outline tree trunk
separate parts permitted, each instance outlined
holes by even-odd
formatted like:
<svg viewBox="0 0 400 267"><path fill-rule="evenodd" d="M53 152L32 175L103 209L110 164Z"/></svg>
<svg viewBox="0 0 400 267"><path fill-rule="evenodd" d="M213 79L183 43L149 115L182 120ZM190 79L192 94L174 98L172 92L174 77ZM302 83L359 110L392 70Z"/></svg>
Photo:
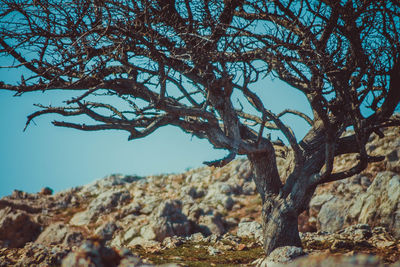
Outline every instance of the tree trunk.
<svg viewBox="0 0 400 267"><path fill-rule="evenodd" d="M284 246L294 246L301 247L301 240L299 236L298 225L298 214L292 206L285 200L276 196L268 195L263 203L262 214L262 220L264 248L266 255L268 255L276 248Z"/></svg>
<svg viewBox="0 0 400 267"><path fill-rule="evenodd" d="M258 191L262 199L262 218L264 249L267 256L275 249L282 246L294 246L301 247L301 242L298 229L298 215L297 208L288 196L284 198L280 196L280 192L283 186L280 179L276 164L274 151L272 147L272 153L256 153L248 155L248 157L252 165L254 173L254 181ZM302 195L299 191L298 193Z"/></svg>

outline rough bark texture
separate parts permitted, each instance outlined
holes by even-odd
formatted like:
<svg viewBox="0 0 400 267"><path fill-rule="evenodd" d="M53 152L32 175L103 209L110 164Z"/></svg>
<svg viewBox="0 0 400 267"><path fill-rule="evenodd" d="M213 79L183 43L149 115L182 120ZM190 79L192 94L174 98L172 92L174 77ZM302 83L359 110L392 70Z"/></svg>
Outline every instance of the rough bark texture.
<svg viewBox="0 0 400 267"><path fill-rule="evenodd" d="M299 235L297 220L298 213L290 198L285 199L280 196L280 191L282 186L277 169L276 160L272 153L254 153L248 156L254 171L254 181L258 191L262 199L262 217L261 219L263 228L264 246L265 253L268 255L276 248L283 246L296 246L301 247L301 241Z"/></svg>
<svg viewBox="0 0 400 267"><path fill-rule="evenodd" d="M298 229L298 214L291 204L278 196L268 196L263 204L262 215L262 221L265 253L268 255L275 249L282 246L293 246L302 247Z"/></svg>
<svg viewBox="0 0 400 267"><path fill-rule="evenodd" d="M257 190L261 196L263 203L265 200L266 194L278 194L282 184L280 180L279 174L277 169L273 146L272 145L269 147L272 153L264 152L249 154L248 157L252 165L254 172L254 181L256 185Z"/></svg>

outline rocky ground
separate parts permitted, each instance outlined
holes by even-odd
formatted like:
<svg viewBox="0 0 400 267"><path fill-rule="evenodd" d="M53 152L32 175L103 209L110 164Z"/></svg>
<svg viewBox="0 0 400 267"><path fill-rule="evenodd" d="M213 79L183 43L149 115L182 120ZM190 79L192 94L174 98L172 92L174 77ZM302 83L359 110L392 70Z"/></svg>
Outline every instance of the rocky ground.
<svg viewBox="0 0 400 267"><path fill-rule="evenodd" d="M311 201L309 210L300 216L299 223L304 250L288 247L277 249L268 259L264 259L261 243L261 227L258 222L260 213L260 200L256 192L249 163L243 159L237 160L222 168L211 168L205 167L188 171L184 173L144 177L113 175L84 186L53 194L47 187L35 195L16 190L9 196L0 199L0 266L147 266L168 264L164 266L276 266L297 256L304 256L289 262L289 266L391 266L400 266L400 131L400 127L385 132L385 138L371 137L367 151L373 155L386 155L385 161L371 165L362 173L345 180L320 186ZM336 171L354 165L355 156L340 157L335 164ZM290 167L290 159L278 160L282 177Z"/></svg>

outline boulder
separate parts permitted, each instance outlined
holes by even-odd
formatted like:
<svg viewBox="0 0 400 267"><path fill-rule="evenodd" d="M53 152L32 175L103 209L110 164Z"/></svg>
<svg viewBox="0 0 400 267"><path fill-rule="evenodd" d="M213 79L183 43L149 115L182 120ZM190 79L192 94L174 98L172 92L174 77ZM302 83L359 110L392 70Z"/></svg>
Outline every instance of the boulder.
<svg viewBox="0 0 400 267"><path fill-rule="evenodd" d="M10 206L1 210L0 211L0 246L15 248L23 247L27 242L34 241L37 237L41 230L41 226L37 223L33 221L32 217L28 214L22 211L18 210L13 210Z"/></svg>
<svg viewBox="0 0 400 267"><path fill-rule="evenodd" d="M101 193L89 204L88 209L95 211L99 213L103 212L107 212L111 211L111 209L120 205L125 202L126 202L131 199L130 192L124 189L121 190L117 189L112 189Z"/></svg>
<svg viewBox="0 0 400 267"><path fill-rule="evenodd" d="M263 239L263 236L262 227L260 223L253 221L249 222L243 221L245 222L240 222L238 225L237 236L241 237L252 238L253 238L262 243Z"/></svg>
<svg viewBox="0 0 400 267"><path fill-rule="evenodd" d="M225 224L222 215L218 212L217 212L213 210L199 217L197 229L198 227L199 231L205 235L209 235L214 234L218 236L224 234L226 231Z"/></svg>
<svg viewBox="0 0 400 267"><path fill-rule="evenodd" d="M78 226L86 225L96 221L98 216L104 213L111 212L113 208L120 206L124 203L131 199L129 191L124 189L110 189L100 194L94 199L91 202L85 211L77 213L70 219L70 224Z"/></svg>
<svg viewBox="0 0 400 267"><path fill-rule="evenodd" d="M106 247L99 243L91 241L88 241L83 244L75 251L68 254L62 261L61 267L80 266L94 266L98 267L109 266L118 266L121 261L122 256L126 259L130 259L133 255L120 255L116 250Z"/></svg>
<svg viewBox="0 0 400 267"><path fill-rule="evenodd" d="M150 195L146 195L137 200L136 197L134 202L135 202L139 203L141 208L140 209L140 213L148 215L153 212L154 209L159 205L161 200L158 196Z"/></svg>
<svg viewBox="0 0 400 267"><path fill-rule="evenodd" d="M235 202L231 196L233 194L239 190L234 186L228 183L224 182L217 182L209 186L207 193L207 194L202 202L208 204L214 207L217 207L221 206L221 208L227 210L231 210Z"/></svg>
<svg viewBox="0 0 400 267"><path fill-rule="evenodd" d="M161 243L157 241L153 240L149 240L142 237L143 236L139 236L134 238L126 245L129 247L134 247L139 246L146 249L149 248L161 249Z"/></svg>
<svg viewBox="0 0 400 267"><path fill-rule="evenodd" d="M75 246L77 246L81 245L84 240L84 235L79 231L69 231L66 235L63 244L70 247Z"/></svg>
<svg viewBox="0 0 400 267"><path fill-rule="evenodd" d="M373 226L378 226L378 225L386 227L393 233L396 238L400 238L400 177L398 174L387 171L378 173L366 192L355 199L354 203L350 209L351 219L359 223L365 224L369 224Z"/></svg>
<svg viewBox="0 0 400 267"><path fill-rule="evenodd" d="M60 222L55 222L57 223L52 224L45 228L36 240L34 243L48 246L51 245L59 244L63 242L66 236L69 231L68 227L64 224Z"/></svg>
<svg viewBox="0 0 400 267"><path fill-rule="evenodd" d="M323 190L317 191L310 202L309 209L309 217L308 222L302 222L312 224L316 221L317 230L323 231L334 232L354 224L368 224L372 226L382 226L387 228L396 238L400 238L400 176L394 172L388 171L378 172L372 182L369 178L363 175L357 175L349 179L333 183L329 185Z"/></svg>
<svg viewBox="0 0 400 267"><path fill-rule="evenodd" d="M96 215L96 214L94 211L90 210L86 210L84 211L75 213L68 223L72 224L70 225L81 226L89 224Z"/></svg>
<svg viewBox="0 0 400 267"><path fill-rule="evenodd" d="M95 230L95 234L100 238L103 240L108 240L112 239L114 233L118 228L118 226L113 222L106 222L100 226Z"/></svg>
<svg viewBox="0 0 400 267"><path fill-rule="evenodd" d="M204 190L195 186L184 186L183 188L182 186L181 192L180 194L183 199L185 196L189 196L193 199L195 199L203 197L205 193Z"/></svg>
<svg viewBox="0 0 400 267"><path fill-rule="evenodd" d="M211 180L211 175L212 173L210 168L204 167L200 169L199 169L195 172L190 173L186 178L186 183L190 184L191 183L199 184L202 183L209 183Z"/></svg>
<svg viewBox="0 0 400 267"><path fill-rule="evenodd" d="M334 197L326 201L322 206L319 212L318 217L317 226L320 230L325 231L334 232L341 229L344 226L349 204L344 200L340 198Z"/></svg>
<svg viewBox="0 0 400 267"><path fill-rule="evenodd" d="M175 237L166 237L163 241L162 243L163 247L171 249L173 249L183 244L184 243L184 239L181 237L173 236ZM194 234L189 237L191 237L197 234Z"/></svg>
<svg viewBox="0 0 400 267"><path fill-rule="evenodd" d="M256 194L257 190L256 192L256 186L254 182L252 181L248 181L244 182L244 183L242 187L242 193L245 195L252 195Z"/></svg>
<svg viewBox="0 0 400 267"><path fill-rule="evenodd" d="M140 232L142 237L148 240L153 240L162 241L165 237L170 236L186 236L190 235L193 231L193 225L182 212L182 205L181 201L177 200L165 200L155 209L151 215L150 224L146 226L142 227Z"/></svg>
<svg viewBox="0 0 400 267"><path fill-rule="evenodd" d="M286 246L282 247L279 247L272 251L268 257L268 261L275 262L284 263L288 262L305 254L302 248L301 247L291 246Z"/></svg>

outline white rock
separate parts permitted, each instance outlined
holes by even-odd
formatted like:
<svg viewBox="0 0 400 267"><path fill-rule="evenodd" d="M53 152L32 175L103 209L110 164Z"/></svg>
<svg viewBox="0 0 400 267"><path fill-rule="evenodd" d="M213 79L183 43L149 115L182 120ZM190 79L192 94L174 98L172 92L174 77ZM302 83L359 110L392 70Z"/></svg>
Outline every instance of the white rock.
<svg viewBox="0 0 400 267"><path fill-rule="evenodd" d="M303 249L301 247L291 246L285 246L283 247L279 247L272 251L268 257L267 258L268 261L272 262L285 263L291 261L296 258L300 256L304 255Z"/></svg>
<svg viewBox="0 0 400 267"><path fill-rule="evenodd" d="M222 252L218 249L214 247L210 246L209 246L207 250L209 254L209 255L213 256L221 253Z"/></svg>
<svg viewBox="0 0 400 267"><path fill-rule="evenodd" d="M260 223L253 221L251 222L240 222L238 225L237 236L242 237L253 238L260 242L262 242L263 237L262 232L262 227Z"/></svg>
<svg viewBox="0 0 400 267"><path fill-rule="evenodd" d="M322 231L334 232L340 230L344 226L346 214L348 210L349 203L342 199L335 197L323 204L319 212L318 216L318 220L319 226Z"/></svg>
<svg viewBox="0 0 400 267"><path fill-rule="evenodd" d="M38 237L35 242L37 244L48 245L46 246L52 245L59 244L63 242L66 236L69 229L66 225L60 222L55 222L57 223L52 224L45 228L43 232Z"/></svg>
<svg viewBox="0 0 400 267"><path fill-rule="evenodd" d="M145 225L147 226L143 226L140 231L141 236L146 240L152 240L156 239L157 236L152 226L153 225Z"/></svg>
<svg viewBox="0 0 400 267"><path fill-rule="evenodd" d="M123 236L123 240L126 242L128 242L133 239L133 238L138 236L140 232L140 231L141 230L136 227L132 227L128 229Z"/></svg>
<svg viewBox="0 0 400 267"><path fill-rule="evenodd" d="M91 220L94 215L94 213L84 210L86 211L79 212L74 214L74 216L70 219L69 223L72 225L79 226L81 226L89 224Z"/></svg>

